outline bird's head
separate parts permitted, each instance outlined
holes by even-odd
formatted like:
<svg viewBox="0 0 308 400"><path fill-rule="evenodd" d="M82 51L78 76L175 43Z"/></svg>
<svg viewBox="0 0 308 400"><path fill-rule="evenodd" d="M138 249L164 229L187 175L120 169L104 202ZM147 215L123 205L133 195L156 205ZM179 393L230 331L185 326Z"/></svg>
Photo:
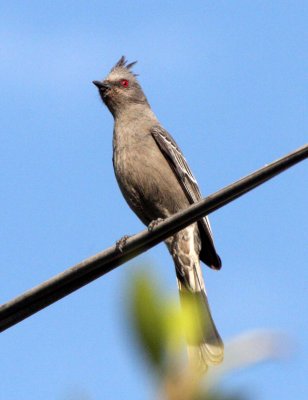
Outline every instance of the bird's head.
<svg viewBox="0 0 308 400"><path fill-rule="evenodd" d="M93 84L98 88L100 96L111 112L114 116L126 109L129 106L133 104L148 104L147 100L137 80L136 75L130 70L137 62L128 63L123 55L111 70L107 77L101 81L93 81Z"/></svg>

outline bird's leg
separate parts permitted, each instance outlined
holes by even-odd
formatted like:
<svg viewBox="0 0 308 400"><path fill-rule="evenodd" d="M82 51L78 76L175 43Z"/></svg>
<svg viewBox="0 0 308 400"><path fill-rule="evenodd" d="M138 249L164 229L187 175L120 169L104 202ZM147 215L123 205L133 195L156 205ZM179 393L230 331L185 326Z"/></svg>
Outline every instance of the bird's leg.
<svg viewBox="0 0 308 400"><path fill-rule="evenodd" d="M123 253L124 248L126 244L126 243L130 236L126 235L124 236L120 239L117 241L116 242L116 249L121 253Z"/></svg>
<svg viewBox="0 0 308 400"><path fill-rule="evenodd" d="M157 218L159 219L156 219L150 222L150 224L148 226L148 230L151 232L162 222L165 220L161 218Z"/></svg>

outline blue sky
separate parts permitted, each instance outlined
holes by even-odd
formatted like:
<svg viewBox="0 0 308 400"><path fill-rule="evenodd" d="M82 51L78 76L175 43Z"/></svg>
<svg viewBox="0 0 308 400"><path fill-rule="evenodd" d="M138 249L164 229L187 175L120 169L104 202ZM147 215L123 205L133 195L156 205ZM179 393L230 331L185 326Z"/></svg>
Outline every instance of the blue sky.
<svg viewBox="0 0 308 400"><path fill-rule="evenodd" d="M103 106L91 81L103 77L123 53L130 61L138 60L135 70L155 112L180 145L205 195L214 191L304 144L307 140L307 4L303 1L217 1L165 2L159 1L70 1L0 2L0 115L1 137L0 180L1 303L89 256L111 245L122 236L140 231L144 228L126 205L116 184L111 164L112 117ZM290 358L278 363L269 363L227 378L226 387L247 389L258 399L306 399L308 369L307 218L307 163L304 162L212 215L211 220L218 249L223 261L223 269L218 273L204 269L212 310L222 336L226 340L251 329L265 328L286 333L295 347ZM160 246L3 333L0 338L0 398L8 400L53 399L153 398L153 383L134 347L126 315L125 283L131 274L144 266L157 275L171 295L176 295L176 285L172 262L164 246Z"/></svg>

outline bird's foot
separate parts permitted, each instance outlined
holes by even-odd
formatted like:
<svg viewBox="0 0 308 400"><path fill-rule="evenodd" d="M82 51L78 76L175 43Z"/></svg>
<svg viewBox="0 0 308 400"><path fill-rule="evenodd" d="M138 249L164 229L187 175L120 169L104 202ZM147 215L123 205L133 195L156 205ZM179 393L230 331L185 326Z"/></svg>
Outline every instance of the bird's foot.
<svg viewBox="0 0 308 400"><path fill-rule="evenodd" d="M164 221L164 219L160 218L157 219L152 221L151 221L149 225L148 226L148 231L152 232L160 223Z"/></svg>
<svg viewBox="0 0 308 400"><path fill-rule="evenodd" d="M126 235L124 236L120 239L117 241L116 242L116 249L121 253L123 253L124 248L126 244L126 243L130 236Z"/></svg>

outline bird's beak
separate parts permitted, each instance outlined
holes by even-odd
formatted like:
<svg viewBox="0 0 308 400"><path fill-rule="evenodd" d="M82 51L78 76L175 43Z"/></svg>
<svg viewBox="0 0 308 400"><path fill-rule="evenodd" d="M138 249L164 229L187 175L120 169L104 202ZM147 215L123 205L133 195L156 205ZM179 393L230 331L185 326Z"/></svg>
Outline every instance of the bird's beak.
<svg viewBox="0 0 308 400"><path fill-rule="evenodd" d="M99 90L103 92L106 91L106 90L111 88L111 85L109 83L102 81L98 81L94 80L93 83Z"/></svg>

